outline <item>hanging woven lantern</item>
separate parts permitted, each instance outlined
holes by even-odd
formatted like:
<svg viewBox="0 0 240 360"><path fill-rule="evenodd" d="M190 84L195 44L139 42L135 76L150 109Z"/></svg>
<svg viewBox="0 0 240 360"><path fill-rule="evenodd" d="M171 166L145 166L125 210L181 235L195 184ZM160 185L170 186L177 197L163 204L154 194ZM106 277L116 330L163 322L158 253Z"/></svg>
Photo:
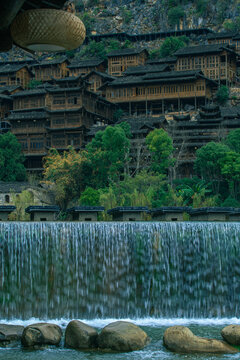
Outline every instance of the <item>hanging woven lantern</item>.
<svg viewBox="0 0 240 360"><path fill-rule="evenodd" d="M18 15L11 24L11 35L15 43L21 47L34 51L61 51L74 49L80 46L84 41L86 33L85 26L79 18L72 14L61 10L49 9L38 9L34 10L28 10Z"/></svg>

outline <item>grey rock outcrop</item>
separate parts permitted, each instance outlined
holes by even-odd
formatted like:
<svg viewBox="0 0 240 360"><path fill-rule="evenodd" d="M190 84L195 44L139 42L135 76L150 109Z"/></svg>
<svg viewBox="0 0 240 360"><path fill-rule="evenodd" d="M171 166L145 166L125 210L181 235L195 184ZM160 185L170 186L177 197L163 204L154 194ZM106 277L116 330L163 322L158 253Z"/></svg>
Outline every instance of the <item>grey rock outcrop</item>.
<svg viewBox="0 0 240 360"><path fill-rule="evenodd" d="M234 353L239 352L235 348L230 346L230 345L223 341L218 340L199 337L193 334L189 328L182 326L174 326L167 329L164 334L163 338L163 342L166 348L174 352L187 353Z"/></svg>
<svg viewBox="0 0 240 360"><path fill-rule="evenodd" d="M37 345L57 345L60 343L62 335L62 331L60 327L58 325L46 323L38 323L36 324L32 324L26 327L23 332L22 337L22 344L29 347Z"/></svg>
<svg viewBox="0 0 240 360"><path fill-rule="evenodd" d="M99 336L98 340L99 348L104 349L109 349L114 351L125 352L137 350L142 349L149 341L147 334L139 327L129 322L122 321L118 321L108 325L104 327Z"/></svg>
<svg viewBox="0 0 240 360"><path fill-rule="evenodd" d="M0 343L5 343L3 344L9 343L13 341L21 340L22 335L24 328L23 326L13 325L4 324L0 324Z"/></svg>
<svg viewBox="0 0 240 360"><path fill-rule="evenodd" d="M97 340L98 334L96 330L90 326L80 321L76 320L72 320L68 325L66 329L65 336L65 346L70 348L81 349L86 349L93 348L97 347Z"/></svg>
<svg viewBox="0 0 240 360"><path fill-rule="evenodd" d="M230 344L235 345L240 345L240 325L229 325L222 329L221 334L225 341L226 341Z"/></svg>

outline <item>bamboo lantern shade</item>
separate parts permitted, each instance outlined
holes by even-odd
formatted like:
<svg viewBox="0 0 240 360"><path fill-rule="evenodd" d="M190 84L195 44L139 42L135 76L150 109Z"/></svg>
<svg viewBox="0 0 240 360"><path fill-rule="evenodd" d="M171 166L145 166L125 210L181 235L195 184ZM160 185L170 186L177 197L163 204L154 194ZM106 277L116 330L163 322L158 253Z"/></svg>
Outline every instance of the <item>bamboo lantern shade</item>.
<svg viewBox="0 0 240 360"><path fill-rule="evenodd" d="M61 51L74 49L80 46L84 41L86 33L85 26L79 18L72 14L61 10L49 9L38 9L34 10L28 10L18 15L11 24L11 35L15 43L21 47L34 51Z"/></svg>

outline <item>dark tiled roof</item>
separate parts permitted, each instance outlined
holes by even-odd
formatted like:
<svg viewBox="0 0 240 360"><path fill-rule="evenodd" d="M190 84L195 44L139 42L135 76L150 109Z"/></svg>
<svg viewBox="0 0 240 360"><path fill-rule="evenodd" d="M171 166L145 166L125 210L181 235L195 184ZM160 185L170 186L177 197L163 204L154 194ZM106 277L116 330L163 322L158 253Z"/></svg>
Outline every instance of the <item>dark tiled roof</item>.
<svg viewBox="0 0 240 360"><path fill-rule="evenodd" d="M74 92L78 91L82 89L82 87L62 87L62 88L57 86L53 87L46 88L47 91L51 93L55 93L68 92Z"/></svg>
<svg viewBox="0 0 240 360"><path fill-rule="evenodd" d="M47 116L45 111L25 111L27 112L12 111L10 115L9 115L7 119L10 120L14 120L21 119L25 120L26 119L45 119Z"/></svg>
<svg viewBox="0 0 240 360"><path fill-rule="evenodd" d="M38 63L31 65L32 68L42 66L56 65L61 64L64 62L65 62L69 63L69 59L68 61L67 57L62 57L60 58L49 60L42 61Z"/></svg>
<svg viewBox="0 0 240 360"><path fill-rule="evenodd" d="M156 215L157 214L170 213L168 212L174 213L172 212L177 213L188 212L192 209L189 207L162 207L158 208L155 208L149 211L151 213Z"/></svg>
<svg viewBox="0 0 240 360"><path fill-rule="evenodd" d="M14 65L16 64L12 65L8 64L6 65L4 65L0 67L0 74L14 73L27 66L25 65Z"/></svg>
<svg viewBox="0 0 240 360"><path fill-rule="evenodd" d="M91 58L93 59L82 60L77 62L73 62L67 67L70 68L79 68L92 67L97 66L103 63L104 61L103 59L95 58Z"/></svg>
<svg viewBox="0 0 240 360"><path fill-rule="evenodd" d="M59 212L60 210L59 206L30 206L25 209L25 212L29 213L34 212Z"/></svg>
<svg viewBox="0 0 240 360"><path fill-rule="evenodd" d="M10 86L0 86L0 93L5 92L7 92L12 93L10 92L17 90L15 89L19 89L23 90L22 86L20 85L12 85Z"/></svg>
<svg viewBox="0 0 240 360"><path fill-rule="evenodd" d="M204 208L200 208L192 209L190 212L191 215L194 215L210 213L226 213L233 212L234 210L234 208L230 207L202 207Z"/></svg>
<svg viewBox="0 0 240 360"><path fill-rule="evenodd" d="M158 128L165 120L165 116L163 115L159 117L152 117L142 116L137 118L137 119L134 117L129 117L123 118L119 121L117 122L120 123L126 121L130 125L131 129L131 132L134 134L139 133L137 132L145 127L146 127L150 129L153 128Z"/></svg>
<svg viewBox="0 0 240 360"><path fill-rule="evenodd" d="M16 208L15 206L7 205L1 205L0 208L0 212L11 212L15 210Z"/></svg>
<svg viewBox="0 0 240 360"><path fill-rule="evenodd" d="M154 73L166 71L167 70L165 69L170 70L169 65L165 64L153 65L148 64L150 65L132 67L128 67L124 73L124 75L134 75L150 73Z"/></svg>
<svg viewBox="0 0 240 360"><path fill-rule="evenodd" d="M236 32L220 32L218 33L214 33L207 35L207 38L210 39L220 39L231 38L236 35Z"/></svg>
<svg viewBox="0 0 240 360"><path fill-rule="evenodd" d="M107 211L108 214L118 213L129 212L147 212L148 210L148 208L146 207L131 207L128 206L124 207L119 207L113 208Z"/></svg>
<svg viewBox="0 0 240 360"><path fill-rule="evenodd" d="M202 45L186 47L180 49L175 52L174 55L177 56L192 55L199 54L218 53L219 53L225 50L230 52L235 53L232 48L231 48L226 45L224 46L220 44L212 44L210 45Z"/></svg>
<svg viewBox="0 0 240 360"><path fill-rule="evenodd" d="M149 73L143 76L130 76L120 77L115 80L108 85L111 86L117 86L131 84L149 83L156 82L161 83L159 82L165 83L165 82L169 83L175 81L195 80L196 78L200 77L204 77L201 71L191 70L189 71L177 71L165 72L153 73Z"/></svg>
<svg viewBox="0 0 240 360"><path fill-rule="evenodd" d="M104 211L104 207L100 206L77 206L73 207L67 210L67 212L71 213L76 212L95 212Z"/></svg>
<svg viewBox="0 0 240 360"><path fill-rule="evenodd" d="M171 57L166 57L158 59L150 59L146 61L146 64L160 64L167 63L165 64L175 63L177 61L177 57L173 56Z"/></svg>
<svg viewBox="0 0 240 360"><path fill-rule="evenodd" d="M79 76L71 76L63 78L58 79L54 78L52 79L56 82L66 82L71 81L69 82L74 81L76 81L80 79L81 78L80 74Z"/></svg>
<svg viewBox="0 0 240 360"><path fill-rule="evenodd" d="M114 50L107 54L108 57L117 56L134 55L140 54L141 52L146 51L146 52L148 51L144 48L135 48L137 49L131 48L125 48L127 49L122 49Z"/></svg>
<svg viewBox="0 0 240 360"><path fill-rule="evenodd" d="M82 107L77 107L79 108L71 109L73 108L67 109L63 109L53 110L47 109L46 111L49 113L72 113L81 111L84 108Z"/></svg>
<svg viewBox="0 0 240 360"><path fill-rule="evenodd" d="M41 95L46 94L46 90L42 88L37 88L35 89L20 91L16 93L11 95L13 97L21 97L28 96Z"/></svg>
<svg viewBox="0 0 240 360"><path fill-rule="evenodd" d="M88 74L84 75L84 79L86 79L90 77L90 76L94 74L98 75L106 80L113 80L117 78L113 76L106 73L101 72L94 70L92 71Z"/></svg>
<svg viewBox="0 0 240 360"><path fill-rule="evenodd" d="M13 99L9 96L4 94L0 94L0 99L3 100L9 101L13 101Z"/></svg>

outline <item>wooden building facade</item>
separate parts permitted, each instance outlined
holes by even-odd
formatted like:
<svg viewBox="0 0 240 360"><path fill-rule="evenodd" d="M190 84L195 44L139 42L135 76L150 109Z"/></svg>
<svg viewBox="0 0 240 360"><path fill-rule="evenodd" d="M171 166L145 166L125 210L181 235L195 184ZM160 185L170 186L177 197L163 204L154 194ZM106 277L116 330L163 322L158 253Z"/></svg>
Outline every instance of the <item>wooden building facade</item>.
<svg viewBox="0 0 240 360"><path fill-rule="evenodd" d="M31 65L31 68L34 73L34 76L35 80L41 81L43 82L51 80L52 78L56 78L58 79L63 78L69 75L69 71L68 66L70 62L69 61L66 57L61 58L48 61L42 61L42 62Z"/></svg>
<svg viewBox="0 0 240 360"><path fill-rule="evenodd" d="M201 70L205 76L216 81L221 82L226 84L230 84L235 81L236 76L237 60L237 54L231 47L215 44L211 45L206 45L194 46L182 48L176 51L174 55L177 57L175 68L176 71L191 70Z"/></svg>
<svg viewBox="0 0 240 360"><path fill-rule="evenodd" d="M0 67L0 86L11 86L16 85L21 86L24 88L26 88L33 77L33 75L29 69L28 66L24 65L12 65L8 64Z"/></svg>
<svg viewBox="0 0 240 360"><path fill-rule="evenodd" d="M196 109L200 104L204 104L207 100L212 98L217 86L216 82L203 76L202 71L177 71L173 72L152 73L142 76L128 76L119 78L104 86L106 99L122 106L120 107L130 114L149 114L153 115L164 114L166 110L175 111L179 111L187 104L192 104Z"/></svg>
<svg viewBox="0 0 240 360"><path fill-rule="evenodd" d="M83 60L71 63L68 67L70 75L71 76L75 76L84 75L88 74L93 71L105 72L106 70L106 61L98 58L93 58L91 59Z"/></svg>
<svg viewBox="0 0 240 360"><path fill-rule="evenodd" d="M46 155L49 148L54 147L61 151L66 150L69 145L72 145L75 149L79 149L85 145L84 141L86 131L94 124L102 125L107 124L112 122L116 106L105 99L86 89L86 84L82 82L82 86L74 87L62 87L54 85L43 86L33 90L19 92L13 95L13 110L7 119L11 123L12 131L17 137L22 146L23 151L26 157L26 163L28 170L42 170L42 157Z"/></svg>
<svg viewBox="0 0 240 360"><path fill-rule="evenodd" d="M109 75L117 76L121 76L127 69L129 67L143 65L145 64L148 56L148 53L146 49L138 49L126 48L128 49L115 50L107 54L108 58L108 71Z"/></svg>

